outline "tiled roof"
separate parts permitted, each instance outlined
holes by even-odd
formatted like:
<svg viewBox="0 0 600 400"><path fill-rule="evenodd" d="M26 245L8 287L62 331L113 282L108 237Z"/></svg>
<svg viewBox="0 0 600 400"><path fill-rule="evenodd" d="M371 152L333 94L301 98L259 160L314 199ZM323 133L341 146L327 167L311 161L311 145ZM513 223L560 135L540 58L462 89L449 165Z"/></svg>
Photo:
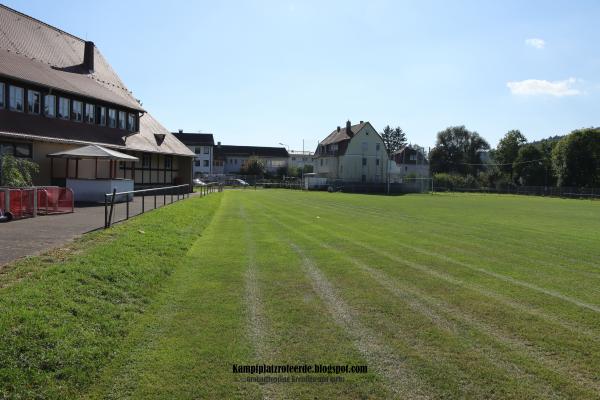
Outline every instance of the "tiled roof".
<svg viewBox="0 0 600 400"><path fill-rule="evenodd" d="M351 136L347 134L346 128L341 128L339 131L336 129L322 141L321 140L320 145L326 145L340 142L351 138ZM357 134L368 122L365 122L351 126L351 131L353 135Z"/></svg>
<svg viewBox="0 0 600 400"><path fill-rule="evenodd" d="M282 147L269 147L249 146L217 145L214 149L215 157L222 156L247 156L270 157L278 157L287 158L289 155L286 149Z"/></svg>
<svg viewBox="0 0 600 400"><path fill-rule="evenodd" d="M82 70L85 41L77 37L0 4L0 78L4 76L71 93L84 97L88 97L144 112L137 101L108 63L97 48L94 48L94 70L91 74ZM20 113L9 112L0 121L0 134L27 137L37 136L42 140L62 141L72 143L95 143L122 147L133 150L193 156L194 154L148 113L143 113L140 119L139 132L134 134L117 129L28 115ZM164 135L164 140L157 142L156 135Z"/></svg>
<svg viewBox="0 0 600 400"><path fill-rule="evenodd" d="M214 146L214 139L213 134L193 133L185 133L173 132L173 135L183 143L189 146L197 145L202 146Z"/></svg>
<svg viewBox="0 0 600 400"><path fill-rule="evenodd" d="M4 6L0 5L0 75L12 77L41 85L139 110L143 110L130 92L109 65L97 48L94 49L94 72L90 74L80 70L83 60L85 41Z"/></svg>

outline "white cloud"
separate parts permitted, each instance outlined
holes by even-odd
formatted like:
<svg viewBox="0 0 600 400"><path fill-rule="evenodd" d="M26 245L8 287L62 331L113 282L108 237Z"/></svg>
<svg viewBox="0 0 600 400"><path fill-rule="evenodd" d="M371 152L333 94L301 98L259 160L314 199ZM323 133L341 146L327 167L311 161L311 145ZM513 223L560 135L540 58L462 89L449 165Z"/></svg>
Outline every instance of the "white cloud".
<svg viewBox="0 0 600 400"><path fill-rule="evenodd" d="M583 93L572 86L578 81L574 78L568 78L570 79L559 81L552 81L533 79L518 81L508 82L507 85L513 95L523 95L527 96L532 95L550 95L558 97L579 95Z"/></svg>
<svg viewBox="0 0 600 400"><path fill-rule="evenodd" d="M543 49L545 46L545 42L543 39L537 38L530 38L525 40L525 43L529 46L539 49Z"/></svg>

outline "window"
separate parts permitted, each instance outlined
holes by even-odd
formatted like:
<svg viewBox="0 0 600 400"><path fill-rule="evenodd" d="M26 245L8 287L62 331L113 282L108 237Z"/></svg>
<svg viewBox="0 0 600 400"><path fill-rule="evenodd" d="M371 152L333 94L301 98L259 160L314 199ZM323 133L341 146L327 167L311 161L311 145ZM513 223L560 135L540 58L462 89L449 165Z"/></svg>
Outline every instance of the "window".
<svg viewBox="0 0 600 400"><path fill-rule="evenodd" d="M194 164L195 164L196 167L200 167L201 164L199 160L196 160Z"/></svg>
<svg viewBox="0 0 600 400"><path fill-rule="evenodd" d="M19 87L13 86L9 86L9 106L10 110L15 111L24 112L24 89Z"/></svg>
<svg viewBox="0 0 600 400"><path fill-rule="evenodd" d="M376 159L376 166L379 166L380 164L380 160L378 159Z"/></svg>
<svg viewBox="0 0 600 400"><path fill-rule="evenodd" d="M0 143L0 155L9 155L17 157L31 158L32 152L32 145L28 143Z"/></svg>
<svg viewBox="0 0 600 400"><path fill-rule="evenodd" d="M366 175L363 174L361 179L362 183L366 183Z"/></svg>
<svg viewBox="0 0 600 400"><path fill-rule="evenodd" d="M204 146L204 154L209 154L210 152L210 147L208 146Z"/></svg>
<svg viewBox="0 0 600 400"><path fill-rule="evenodd" d="M104 126L106 125L106 107L102 106L98 107L98 121L99 125Z"/></svg>
<svg viewBox="0 0 600 400"><path fill-rule="evenodd" d="M72 105L71 115L71 119L75 121L80 122L83 120L83 103L80 101L73 100Z"/></svg>
<svg viewBox="0 0 600 400"><path fill-rule="evenodd" d="M362 151L365 152L368 150L368 142L362 142Z"/></svg>
<svg viewBox="0 0 600 400"><path fill-rule="evenodd" d="M171 169L172 167L172 158L169 156L165 156L164 163L165 165L165 169Z"/></svg>
<svg viewBox="0 0 600 400"><path fill-rule="evenodd" d="M204 167L208 167L209 165L209 160L203 160Z"/></svg>
<svg viewBox="0 0 600 400"><path fill-rule="evenodd" d="M136 118L135 114L131 113L129 113L128 116L128 130L132 132L135 132L136 130Z"/></svg>
<svg viewBox="0 0 600 400"><path fill-rule="evenodd" d="M48 117L54 118L56 115L56 97L53 95L45 95L44 98L44 115Z"/></svg>
<svg viewBox="0 0 600 400"><path fill-rule="evenodd" d="M320 165L323 166L323 159L320 160Z"/></svg>
<svg viewBox="0 0 600 400"><path fill-rule="evenodd" d="M376 151L379 151L380 149L380 145L378 142L376 145Z"/></svg>
<svg viewBox="0 0 600 400"><path fill-rule="evenodd" d="M108 114L108 124L110 128L116 128L116 110L114 109L109 109Z"/></svg>
<svg viewBox="0 0 600 400"><path fill-rule="evenodd" d="M69 106L69 99L63 97L59 97L58 113L58 117L62 119L69 119L69 113L70 115Z"/></svg>
<svg viewBox="0 0 600 400"><path fill-rule="evenodd" d="M27 91L28 95L28 99L27 106L28 113L33 114L40 114L41 106L41 97L40 92L36 91L29 90Z"/></svg>
<svg viewBox="0 0 600 400"><path fill-rule="evenodd" d="M4 83L0 83L0 108L4 108L5 104L5 87Z"/></svg>
<svg viewBox="0 0 600 400"><path fill-rule="evenodd" d="M296 157L292 157L292 161L295 161L296 159Z"/></svg>
<svg viewBox="0 0 600 400"><path fill-rule="evenodd" d="M195 154L201 154L201 147L195 147L194 152L195 150Z"/></svg>
<svg viewBox="0 0 600 400"><path fill-rule="evenodd" d="M367 164L367 159L363 157L362 160L362 166L366 166Z"/></svg>
<svg viewBox="0 0 600 400"><path fill-rule="evenodd" d="M90 124L94 124L95 122L95 105L86 103L85 108L85 122Z"/></svg>
<svg viewBox="0 0 600 400"><path fill-rule="evenodd" d="M0 155L14 155L14 145L9 143L2 143L4 144L0 144Z"/></svg>
<svg viewBox="0 0 600 400"><path fill-rule="evenodd" d="M121 129L125 130L126 128L126 113L123 111L119 111L118 116L118 125L119 129Z"/></svg>
<svg viewBox="0 0 600 400"><path fill-rule="evenodd" d="M31 158L32 156L32 148L31 144L15 144L15 157Z"/></svg>
<svg viewBox="0 0 600 400"><path fill-rule="evenodd" d="M410 155L410 161L416 161L416 153L415 155L414 153Z"/></svg>
<svg viewBox="0 0 600 400"><path fill-rule="evenodd" d="M142 167L145 168L149 168L150 166L151 159L149 154L143 154L142 159ZM110 116L110 111L109 114ZM112 111L114 111L113 109Z"/></svg>

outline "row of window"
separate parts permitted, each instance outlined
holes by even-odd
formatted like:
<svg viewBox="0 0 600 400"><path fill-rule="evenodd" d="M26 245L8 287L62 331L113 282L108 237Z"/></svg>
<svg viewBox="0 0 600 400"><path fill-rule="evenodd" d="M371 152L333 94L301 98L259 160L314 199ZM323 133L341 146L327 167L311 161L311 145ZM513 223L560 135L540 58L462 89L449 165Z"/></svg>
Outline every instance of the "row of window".
<svg viewBox="0 0 600 400"><path fill-rule="evenodd" d="M202 160L203 162L203 167L209 167L209 160ZM195 164L194 162L195 167L200 167L201 165L201 160L195 160Z"/></svg>
<svg viewBox="0 0 600 400"><path fill-rule="evenodd" d="M4 142L0 142L0 155L11 155L15 157L26 158L32 158L32 145L27 143L18 143Z"/></svg>
<svg viewBox="0 0 600 400"><path fill-rule="evenodd" d="M150 168L151 166L151 161L152 159L150 154L143 154L142 157L142 168ZM172 157L170 156L164 156L164 168L167 169L171 169L172 167Z"/></svg>
<svg viewBox="0 0 600 400"><path fill-rule="evenodd" d="M321 158L320 161L320 166L323 166L325 161L325 165L329 164L328 163L328 159L325 159ZM367 164L367 159L368 158L364 157L362 159L362 166L366 166ZM376 160L376 166L379 166L380 164L380 160L378 157ZM341 169L341 166L340 167Z"/></svg>
<svg viewBox="0 0 600 400"><path fill-rule="evenodd" d="M210 147L208 146L196 146L194 149L196 155L201 154L203 148L204 155L205 154L210 154Z"/></svg>
<svg viewBox="0 0 600 400"><path fill-rule="evenodd" d="M93 104L67 98L50 94L43 95L38 91L27 89L27 108L25 111L25 89L14 85L8 85L8 109L12 111L21 112L27 111L27 113L32 114L43 115L50 118L56 118L78 122L83 122L127 130L133 132L137 131L136 120L135 114L103 106L97 106ZM0 81L0 108L5 108L6 95L5 94L5 84Z"/></svg>

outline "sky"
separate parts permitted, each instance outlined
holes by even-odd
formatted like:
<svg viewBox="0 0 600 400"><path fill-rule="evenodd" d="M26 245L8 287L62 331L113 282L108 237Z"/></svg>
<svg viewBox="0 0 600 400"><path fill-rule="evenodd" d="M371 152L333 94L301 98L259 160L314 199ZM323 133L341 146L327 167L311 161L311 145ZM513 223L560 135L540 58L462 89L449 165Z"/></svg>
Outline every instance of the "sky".
<svg viewBox="0 0 600 400"><path fill-rule="evenodd" d="M380 132L385 125L401 126L410 142L427 147L435 145L436 133L450 126L463 125L483 136L493 148L507 131L518 128L530 141L568 132L574 129L600 125L600 12L600 1L377 1L152 1L78 1L4 0L4 4L82 38L93 41L137 99L168 129L212 133L224 144L277 146L281 143L294 150L315 150L317 143L348 119L355 123L368 120Z"/></svg>

